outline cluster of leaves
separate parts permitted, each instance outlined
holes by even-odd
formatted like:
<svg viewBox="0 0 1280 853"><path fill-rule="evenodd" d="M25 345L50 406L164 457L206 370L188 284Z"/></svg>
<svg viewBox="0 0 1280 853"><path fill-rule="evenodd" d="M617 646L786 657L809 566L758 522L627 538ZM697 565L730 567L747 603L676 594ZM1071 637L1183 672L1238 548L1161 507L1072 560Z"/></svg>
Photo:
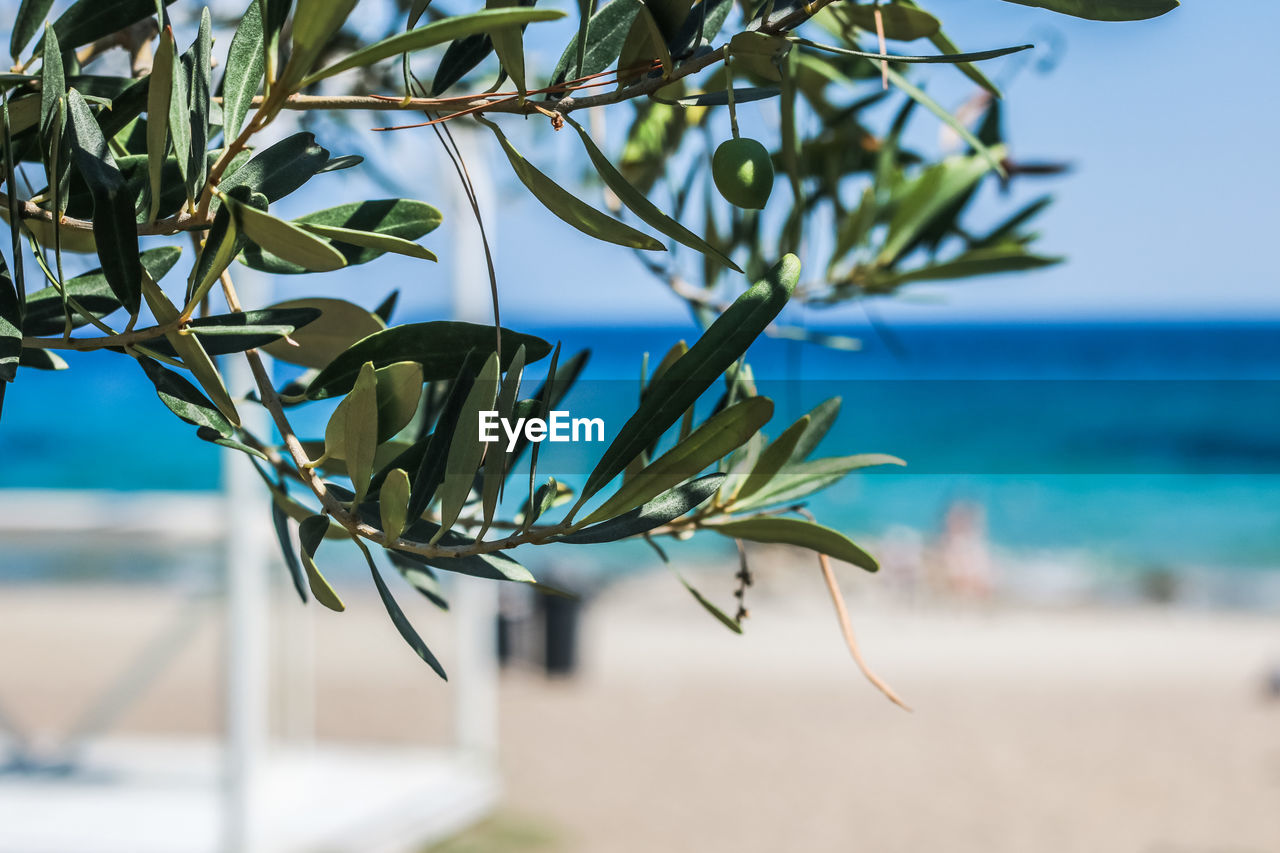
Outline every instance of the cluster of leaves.
<svg viewBox="0 0 1280 853"><path fill-rule="evenodd" d="M208 9L200 10L193 40L182 52L166 0L77 0L46 25L53 0L23 0L10 35L15 70L0 77L3 168L0 209L9 225L11 266L0 257L0 397L21 368L64 369L57 351L107 351L139 366L167 407L203 439L251 456L272 496L274 521L298 594L340 611L343 601L318 568L316 553L324 538L348 539L364 554L390 618L417 654L443 675L440 664L407 620L379 571L374 548L415 588L443 607L437 571L537 584L510 552L523 545L580 545L709 531L737 540L799 545L873 571L876 562L840 532L795 514L803 498L861 467L899 461L876 455L811 458L840 408L830 400L768 440L763 433L774 405L756 392L743 354L775 321L800 284L798 240L818 206L834 207L839 227L824 289L804 298L840 299L852 292L888 292L908 282L1043 265L1023 228L1036 204L985 236L970 235L957 220L986 174L1008 174L993 110L977 135L926 97L898 69L911 62L950 62L995 95L976 63L1020 48L958 54L933 17L913 3L771 2L737 15L741 26L714 48L735 12L732 0L617 0L579 3L579 26L545 88L533 88L524 57L524 28L565 16L561 11L496 0L469 14L446 15L421 0L409 4L407 28L365 45L345 30L356 0L251 0L238 21L216 87L212 56L215 27ZM413 198L358 199L287 220L272 210L277 202L327 173L359 166L360 156L333 156L307 131L258 146L258 136L288 111L411 108L426 112L432 125L470 118L491 129L519 181L556 216L592 237L645 252L690 248L705 257L708 289L730 270L754 280L727 307L696 299L706 330L692 346L677 344L655 368L636 407L580 487L537 478L537 447L485 445L476 433L479 412L532 418L554 410L583 369L586 353L561 360L558 345L496 325L441 321L393 324L394 297L372 311L338 298L302 298L267 306L242 306L231 276L235 263L276 275L314 274L371 262L390 252L431 263L436 256L417 242L440 225L439 211ZM708 189L700 234L681 224L698 168L673 193L670 215L649 199L674 178L669 165L712 108L777 97L784 118L776 162L792 184L791 209L770 241L766 215L736 212L722 235ZM503 113L548 116L557 129L569 123L615 203L613 211L590 205L524 158L493 118ZM882 139L863 128L862 111L882 95L840 101L879 74L953 126L972 150L931 164L899 144L909 106ZM616 165L570 113L625 102L635 106L626 146ZM1176 5L1172 0L1046 0L1033 5L1104 20L1149 17ZM326 80L359 81L395 57L406 92L326 96ZM516 91L444 96L492 54ZM322 439L300 440L289 419L293 407L339 399ZM873 32L887 39L929 38L942 53L927 57L888 56L858 47ZM237 399L226 389L216 358L243 353L254 373L257 394ZM504 519L502 495L527 457L528 497L520 511ZM141 249L139 237L170 237L195 250L183 282L160 284L181 259L182 244ZM131 53L132 75L95 74L85 69L116 46ZM264 406L279 435L258 435L243 425L239 408ZM419 82L408 56L441 48L430 87ZM64 253L97 254L98 268L76 276L63 275ZM306 371L277 389L261 353ZM521 396L525 369L547 358L546 378L531 396ZM871 178L856 207L845 207L846 178ZM802 104L824 127L802 139L795 118ZM694 596L733 630L741 626L694 590ZM27 287L27 257L47 286ZM836 45L810 40L801 30L825 31ZM446 129L439 134L448 156L459 157ZM632 216L665 240L623 221Z"/></svg>

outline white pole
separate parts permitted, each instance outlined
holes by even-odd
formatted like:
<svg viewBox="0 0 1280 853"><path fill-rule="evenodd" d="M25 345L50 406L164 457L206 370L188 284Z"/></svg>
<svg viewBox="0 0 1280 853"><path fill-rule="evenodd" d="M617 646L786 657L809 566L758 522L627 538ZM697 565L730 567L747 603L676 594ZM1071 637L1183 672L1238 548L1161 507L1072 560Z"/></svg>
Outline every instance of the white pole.
<svg viewBox="0 0 1280 853"><path fill-rule="evenodd" d="M227 529L225 543L226 574L225 669L225 738L223 796L223 849L229 853L258 853L261 849L260 787L269 731L269 654L268 611L270 596L265 530L269 511L259 479L242 453L224 451L222 480ZM244 358L230 358L222 364L226 384L233 394L242 394L252 387L252 375ZM256 434L265 434L269 427L265 413L258 406L242 405L239 410L245 426ZM258 278L243 274L240 294L251 304L262 304Z"/></svg>
<svg viewBox="0 0 1280 853"><path fill-rule="evenodd" d="M458 576L450 587L458 650L454 681L455 741L466 756L496 769L498 738L498 679L496 647L497 583ZM458 178L445 158L441 158L449 172L443 185L451 187L451 210L455 244L452 274L454 319L476 323L493 323L493 313L488 267L484 260L484 246L475 215ZM466 165L485 226L490 249L496 253L496 195L486 153L474 128L460 124L452 132Z"/></svg>

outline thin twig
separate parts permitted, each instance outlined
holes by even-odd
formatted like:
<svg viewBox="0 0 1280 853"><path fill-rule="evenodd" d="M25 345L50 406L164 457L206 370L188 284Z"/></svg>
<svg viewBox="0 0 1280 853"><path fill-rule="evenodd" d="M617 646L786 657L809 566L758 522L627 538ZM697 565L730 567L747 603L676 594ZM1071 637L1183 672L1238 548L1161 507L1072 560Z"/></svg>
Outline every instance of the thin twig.
<svg viewBox="0 0 1280 853"><path fill-rule="evenodd" d="M865 677L893 703L908 711L912 710L869 666L863 656L856 640L845 603L827 555L819 553L818 558L822 573L834 605L845 642L856 664Z"/></svg>

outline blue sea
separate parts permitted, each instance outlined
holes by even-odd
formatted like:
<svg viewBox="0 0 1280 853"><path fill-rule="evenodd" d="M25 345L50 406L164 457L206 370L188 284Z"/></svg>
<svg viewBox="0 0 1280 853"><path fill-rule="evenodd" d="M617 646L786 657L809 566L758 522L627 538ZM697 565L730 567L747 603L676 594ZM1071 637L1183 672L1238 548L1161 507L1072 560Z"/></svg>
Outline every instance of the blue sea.
<svg viewBox="0 0 1280 853"><path fill-rule="evenodd" d="M1250 572L1280 568L1280 323L1126 323L1114 322L927 325L828 330L861 338L861 351L843 351L791 340L763 339L748 354L761 390L777 401L771 435L827 396L843 398L842 416L819 450L824 454L886 452L907 460L907 469L881 469L854 476L811 503L822 521L860 536L881 537L897 529L935 531L947 507L959 500L984 506L991 541L1014 551L1087 554L1119 570L1216 570ZM216 489L221 453L167 413L140 372L112 370L114 355L72 355L70 370L55 374L25 371L9 390L0 427L0 488ZM563 343L566 354L587 347L594 352L580 387L565 402L574 415L603 416L612 435L638 393L642 353L655 364L676 340L696 338L695 328L578 328L523 329ZM544 446L540 473L580 484L601 446ZM304 427L318 435L323 421L312 417Z"/></svg>

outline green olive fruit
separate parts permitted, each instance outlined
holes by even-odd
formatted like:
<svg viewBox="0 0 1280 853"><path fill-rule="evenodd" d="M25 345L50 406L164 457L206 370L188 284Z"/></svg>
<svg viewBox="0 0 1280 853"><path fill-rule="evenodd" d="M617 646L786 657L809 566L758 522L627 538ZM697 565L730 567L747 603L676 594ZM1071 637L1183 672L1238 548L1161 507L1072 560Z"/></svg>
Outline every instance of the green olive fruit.
<svg viewBox="0 0 1280 853"><path fill-rule="evenodd" d="M749 209L764 209L774 183L774 171L772 161L768 151L760 142L750 138L736 138L723 142L715 151L712 161L712 173L715 184L721 195L729 202L737 207Z"/></svg>

